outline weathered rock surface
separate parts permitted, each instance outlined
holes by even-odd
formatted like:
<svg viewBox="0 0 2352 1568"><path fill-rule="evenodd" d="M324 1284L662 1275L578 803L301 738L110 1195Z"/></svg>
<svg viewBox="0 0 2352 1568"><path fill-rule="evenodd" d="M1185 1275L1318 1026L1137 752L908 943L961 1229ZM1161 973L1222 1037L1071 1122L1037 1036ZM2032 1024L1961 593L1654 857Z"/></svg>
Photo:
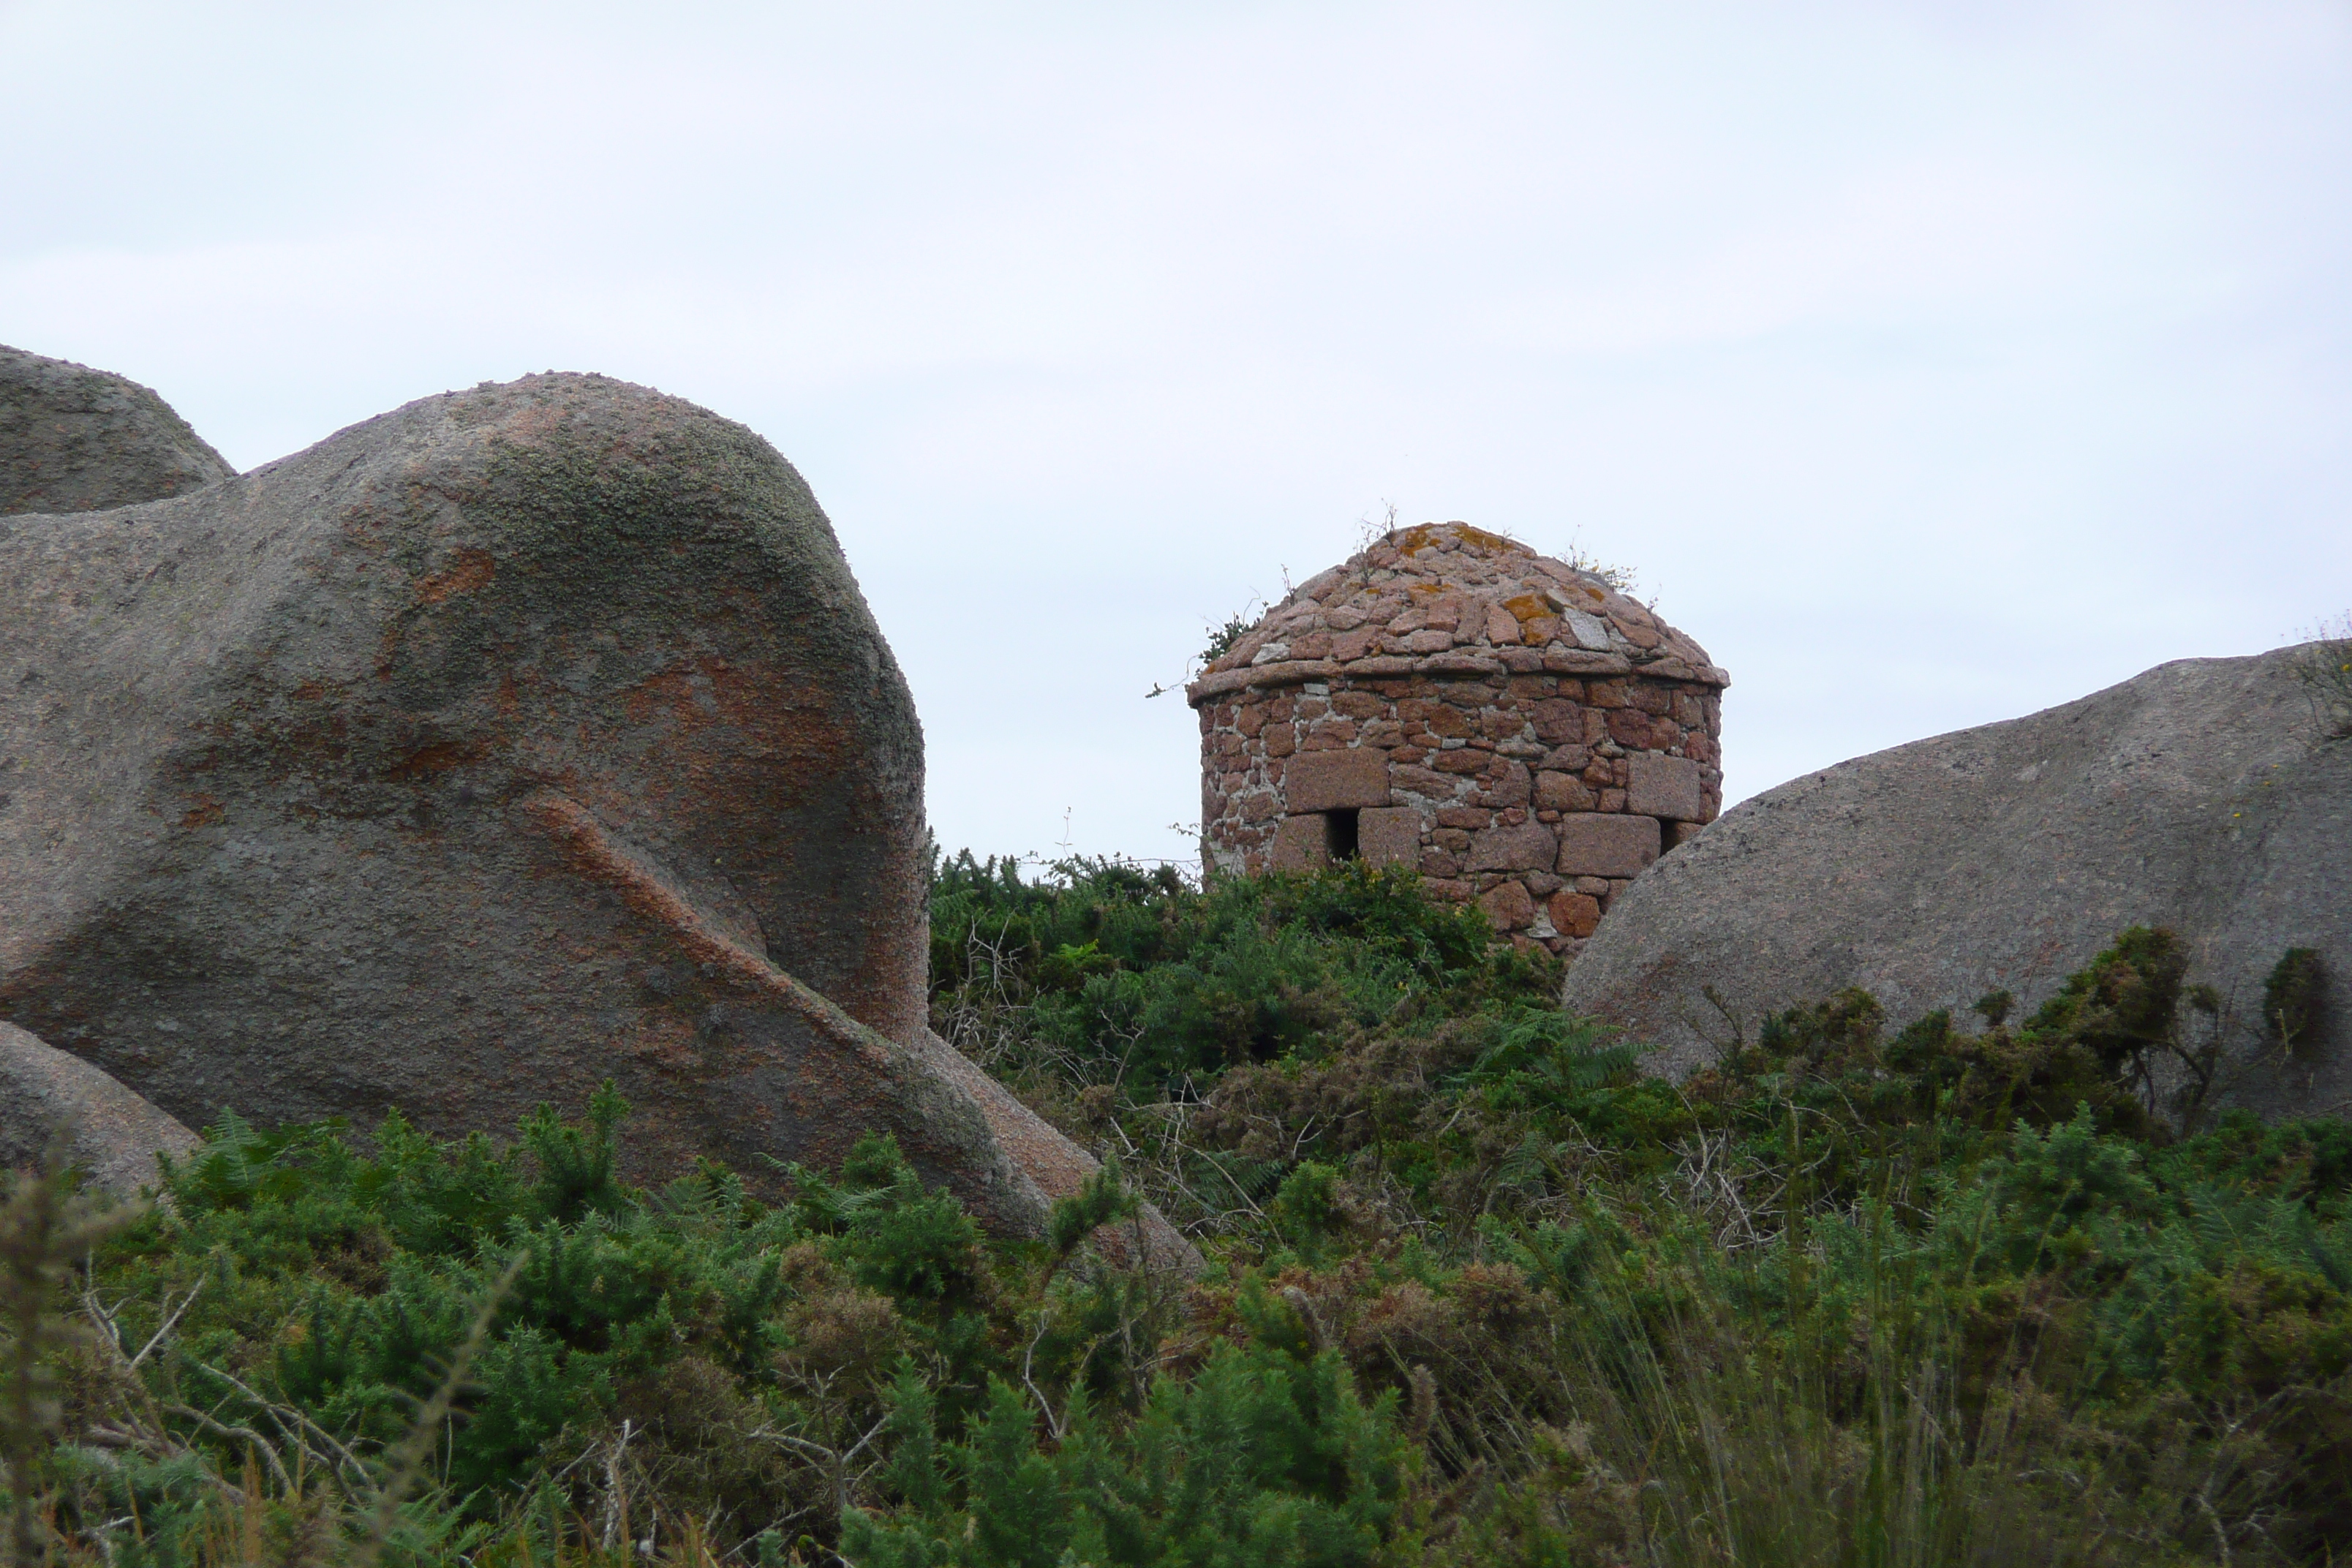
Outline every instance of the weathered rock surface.
<svg viewBox="0 0 2352 1568"><path fill-rule="evenodd" d="M48 1152L53 1140L63 1132L67 1160L83 1169L90 1184L127 1199L159 1183L158 1153L184 1156L200 1142L189 1129L97 1068L14 1026L0 1022L0 1167L23 1168L38 1164Z"/></svg>
<svg viewBox="0 0 2352 1568"><path fill-rule="evenodd" d="M155 392L121 376L0 345L0 516L26 512L68 513L99 510L174 496L228 478L235 472Z"/></svg>
<svg viewBox="0 0 2352 1568"><path fill-rule="evenodd" d="M2259 1017L2264 976L2290 945L2319 950L2331 990L2316 1063L2281 1064L2251 1082L2241 1097L2268 1113L2342 1114L2352 1100L2352 746L2322 747L2294 666L2302 649L2253 658L2177 661L2058 709L1876 752L1787 784L1738 806L1634 881L1570 969L1562 998L1569 1008L1614 1021L1656 1049L1652 1065L1678 1074L1706 1059L1731 1025L1701 992L1709 985L1750 1032L1763 1015L1856 984L1874 993L1899 1022L1940 1007L1963 1012L1986 993L2005 988L2030 1009L2129 924L2166 924L2185 937L2196 955L2191 979L2213 983L2249 1026Z"/></svg>
<svg viewBox="0 0 2352 1568"><path fill-rule="evenodd" d="M1027 1230L1093 1163L927 1031L922 739L908 689L805 483L752 432L680 401L603 377L560 375L426 399L342 432L304 453L183 497L100 513L0 520L0 1011L195 1123L226 1105L258 1121L341 1114L364 1126L394 1106L436 1131L504 1131L538 1101L574 1110L606 1076L632 1100L638 1174L666 1177L706 1152L772 1188L778 1160L833 1161L867 1129L892 1131L917 1166L1002 1229Z"/></svg>

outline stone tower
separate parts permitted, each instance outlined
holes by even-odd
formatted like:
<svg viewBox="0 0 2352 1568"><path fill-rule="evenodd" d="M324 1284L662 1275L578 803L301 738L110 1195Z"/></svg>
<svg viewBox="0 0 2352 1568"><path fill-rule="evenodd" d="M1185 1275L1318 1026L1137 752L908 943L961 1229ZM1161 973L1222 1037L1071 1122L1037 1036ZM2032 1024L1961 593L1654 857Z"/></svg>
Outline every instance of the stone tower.
<svg viewBox="0 0 2352 1568"><path fill-rule="evenodd" d="M1295 590L1187 688L1202 731L1202 854L1210 874L1313 868L1348 858L1418 868L1437 897L1479 903L1499 931L1571 954L1630 880L1720 810L1720 693L1730 679L1699 647L1598 576L1459 521L1401 529Z"/></svg>

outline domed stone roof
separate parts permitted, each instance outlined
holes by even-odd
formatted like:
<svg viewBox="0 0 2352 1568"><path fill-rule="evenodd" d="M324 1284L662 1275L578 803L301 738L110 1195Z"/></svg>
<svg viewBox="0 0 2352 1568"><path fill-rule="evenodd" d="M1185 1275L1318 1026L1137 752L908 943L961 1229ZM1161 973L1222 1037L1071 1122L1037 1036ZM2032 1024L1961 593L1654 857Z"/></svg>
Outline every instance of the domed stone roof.
<svg viewBox="0 0 2352 1568"><path fill-rule="evenodd" d="M1633 673L1723 687L1729 679L1697 644L1596 574L1547 557L1513 540L1456 521L1397 529L1345 563L1302 584L1206 669L1187 693L1194 702L1246 686L1283 685L1333 678L1553 673L1589 675Z"/></svg>

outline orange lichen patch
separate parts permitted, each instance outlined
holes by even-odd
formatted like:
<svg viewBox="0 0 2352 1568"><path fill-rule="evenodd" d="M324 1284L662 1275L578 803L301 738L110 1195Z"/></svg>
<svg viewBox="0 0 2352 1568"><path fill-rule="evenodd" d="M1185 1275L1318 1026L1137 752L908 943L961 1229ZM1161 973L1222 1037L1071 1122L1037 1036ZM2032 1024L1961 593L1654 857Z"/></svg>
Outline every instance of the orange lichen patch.
<svg viewBox="0 0 2352 1568"><path fill-rule="evenodd" d="M671 666L631 684L624 697L628 722L634 726L664 729L674 755L679 758L709 731L719 730L725 737L725 758L712 756L709 761L800 759L817 764L845 743L824 700L795 671L710 658Z"/></svg>
<svg viewBox="0 0 2352 1568"><path fill-rule="evenodd" d="M183 817L181 825L184 828L192 829L221 821L225 816L225 807L220 800L206 794L194 797L194 803Z"/></svg>
<svg viewBox="0 0 2352 1568"><path fill-rule="evenodd" d="M453 742L439 742L424 746L387 770L386 776L394 780L411 781L443 772L471 760L480 752L478 744Z"/></svg>
<svg viewBox="0 0 2352 1568"><path fill-rule="evenodd" d="M1523 624L1552 614L1552 605L1543 595L1537 594L1523 594L1503 601L1503 607Z"/></svg>
<svg viewBox="0 0 2352 1568"><path fill-rule="evenodd" d="M1560 636L1560 622L1557 617L1545 615L1523 622L1522 640L1528 646L1539 647L1548 645Z"/></svg>
<svg viewBox="0 0 2352 1568"><path fill-rule="evenodd" d="M416 590L419 602L425 605L437 604L454 595L473 591L489 583L495 575L495 561L487 552L473 546L460 547L448 568L418 580Z"/></svg>
<svg viewBox="0 0 2352 1568"><path fill-rule="evenodd" d="M1486 553L1534 554L1530 548L1503 536L1460 522L1442 524L1417 524L1398 531L1389 541L1396 550L1410 555L1436 546L1443 538Z"/></svg>
<svg viewBox="0 0 2352 1568"><path fill-rule="evenodd" d="M1533 554L1533 550L1504 536L1465 524L1457 523L1454 525L1457 540L1490 552Z"/></svg>
<svg viewBox="0 0 2352 1568"><path fill-rule="evenodd" d="M719 705L719 693L712 683L697 681L698 669L689 665L672 665L642 678L625 689L623 699L628 721L635 725L647 725L667 717L689 730L700 729L714 721Z"/></svg>

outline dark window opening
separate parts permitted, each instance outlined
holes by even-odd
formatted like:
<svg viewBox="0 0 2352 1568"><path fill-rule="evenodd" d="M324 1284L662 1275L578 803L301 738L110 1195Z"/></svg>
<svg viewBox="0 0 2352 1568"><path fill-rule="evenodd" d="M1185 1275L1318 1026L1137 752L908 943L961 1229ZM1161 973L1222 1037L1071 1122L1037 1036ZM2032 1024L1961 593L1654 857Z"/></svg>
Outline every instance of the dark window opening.
<svg viewBox="0 0 2352 1568"><path fill-rule="evenodd" d="M1360 846L1360 816L1358 808L1341 808L1325 813L1328 853L1334 861L1349 860L1358 858Z"/></svg>

